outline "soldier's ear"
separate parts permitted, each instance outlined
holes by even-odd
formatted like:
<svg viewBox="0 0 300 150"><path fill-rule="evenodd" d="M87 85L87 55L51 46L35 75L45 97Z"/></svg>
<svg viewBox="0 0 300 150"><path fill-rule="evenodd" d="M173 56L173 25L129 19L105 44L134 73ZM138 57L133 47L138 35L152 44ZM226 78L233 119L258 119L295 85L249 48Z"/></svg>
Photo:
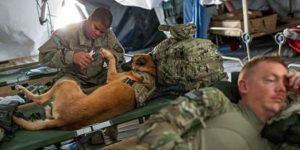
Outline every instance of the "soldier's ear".
<svg viewBox="0 0 300 150"><path fill-rule="evenodd" d="M243 94L247 93L248 89L247 86L247 82L244 80L239 80L238 83L238 88L240 93Z"/></svg>

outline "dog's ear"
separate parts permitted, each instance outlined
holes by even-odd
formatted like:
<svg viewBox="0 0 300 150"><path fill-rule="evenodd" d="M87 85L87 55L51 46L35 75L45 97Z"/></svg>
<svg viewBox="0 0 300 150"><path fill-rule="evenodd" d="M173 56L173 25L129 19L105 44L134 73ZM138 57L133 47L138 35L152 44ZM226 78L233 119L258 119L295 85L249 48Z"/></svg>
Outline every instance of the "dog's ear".
<svg viewBox="0 0 300 150"><path fill-rule="evenodd" d="M147 60L146 59L141 57L142 58L138 58L136 61L136 64L140 66L144 66L147 62Z"/></svg>

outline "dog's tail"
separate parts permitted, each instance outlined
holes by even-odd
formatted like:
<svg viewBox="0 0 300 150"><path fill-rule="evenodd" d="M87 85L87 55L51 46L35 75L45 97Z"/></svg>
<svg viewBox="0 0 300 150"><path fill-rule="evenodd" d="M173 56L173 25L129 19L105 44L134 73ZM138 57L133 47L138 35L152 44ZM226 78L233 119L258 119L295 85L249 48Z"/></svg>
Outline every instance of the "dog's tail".
<svg viewBox="0 0 300 150"><path fill-rule="evenodd" d="M39 130L51 128L57 127L61 127L61 125L60 121L59 121L55 119L36 120L35 121L25 120L25 119L14 116L13 115L13 119L16 124L23 128L27 130Z"/></svg>

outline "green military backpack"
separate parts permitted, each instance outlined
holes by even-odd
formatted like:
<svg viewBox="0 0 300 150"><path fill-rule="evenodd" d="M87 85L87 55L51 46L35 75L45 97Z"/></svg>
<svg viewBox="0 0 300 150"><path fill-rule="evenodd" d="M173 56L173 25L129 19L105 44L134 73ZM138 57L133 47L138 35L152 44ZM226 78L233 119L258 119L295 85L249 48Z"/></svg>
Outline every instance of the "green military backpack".
<svg viewBox="0 0 300 150"><path fill-rule="evenodd" d="M158 27L162 31L170 31L171 37L165 40L160 43L154 48L152 52L153 58L157 66L157 84L158 88L162 91L170 91L174 94L182 94L193 89L208 86L214 81L227 80L227 75L224 71L222 58L217 54L217 46L210 41L211 40L194 38L191 36L196 30L195 24L181 24L179 25L170 26L168 25L162 25Z"/></svg>

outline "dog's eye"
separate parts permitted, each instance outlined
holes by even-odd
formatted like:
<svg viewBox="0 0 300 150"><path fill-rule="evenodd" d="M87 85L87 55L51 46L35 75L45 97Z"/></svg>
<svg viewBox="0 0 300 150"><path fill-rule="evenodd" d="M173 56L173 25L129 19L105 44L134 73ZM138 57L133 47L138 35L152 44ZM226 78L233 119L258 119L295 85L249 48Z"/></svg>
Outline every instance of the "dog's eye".
<svg viewBox="0 0 300 150"><path fill-rule="evenodd" d="M138 65L142 66L146 64L146 60L141 58L137 60L136 63Z"/></svg>

